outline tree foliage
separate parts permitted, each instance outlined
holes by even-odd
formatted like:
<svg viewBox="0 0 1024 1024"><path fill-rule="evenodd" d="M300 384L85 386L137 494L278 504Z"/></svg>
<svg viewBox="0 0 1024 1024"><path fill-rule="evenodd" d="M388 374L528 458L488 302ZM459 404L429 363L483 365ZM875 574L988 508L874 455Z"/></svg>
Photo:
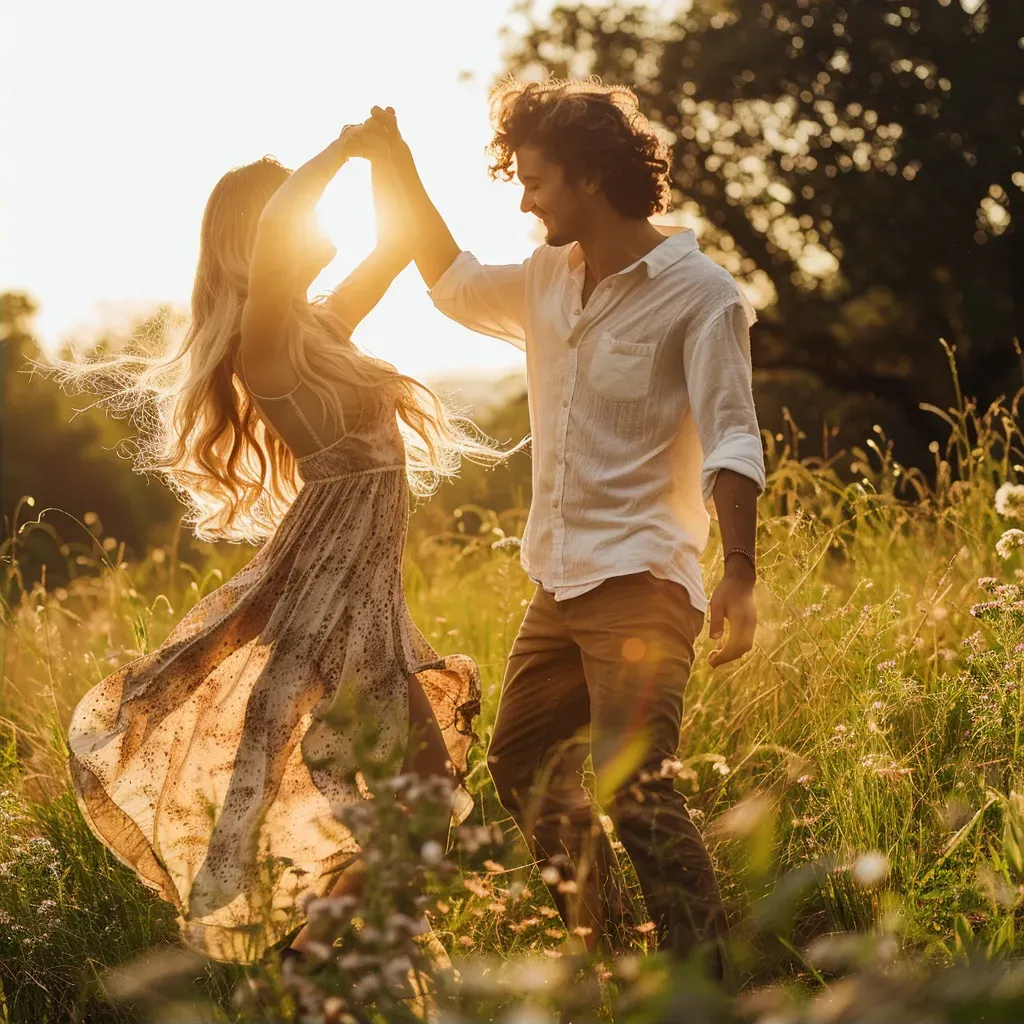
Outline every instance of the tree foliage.
<svg viewBox="0 0 1024 1024"><path fill-rule="evenodd" d="M674 144L672 180L676 202L706 222L702 243L739 277L769 287L771 302L754 337L754 363L762 370L808 371L831 392L878 396L922 438L931 436L935 425L917 407L923 398L945 405L953 385L939 337L955 345L964 391L985 403L1016 388L1021 368L1012 339L1024 336L1021 306L1013 291L1024 279L1024 238L1017 228L1024 213L1022 135L1024 124L1024 4L999 0L695 0L692 8L667 20L637 4L562 5L542 19L523 6L530 27L510 44L509 67L522 77L595 75L634 88L646 116L670 134Z"/></svg>
<svg viewBox="0 0 1024 1024"><path fill-rule="evenodd" d="M33 299L21 292L0 295L0 332L3 372L2 443L0 449L0 506L7 556L15 558L26 581L36 579L45 564L52 580L60 580L66 573L69 559L62 545L80 546L85 556L95 558L98 536L124 541L135 555L142 555L148 545L159 540L183 511L171 493L157 480L134 474L123 447L131 442L131 427L94 409L78 412L89 404L88 396L72 400L51 381L33 372L31 360L44 358L31 331L31 319L36 309ZM19 526L37 520L41 523L15 534Z"/></svg>

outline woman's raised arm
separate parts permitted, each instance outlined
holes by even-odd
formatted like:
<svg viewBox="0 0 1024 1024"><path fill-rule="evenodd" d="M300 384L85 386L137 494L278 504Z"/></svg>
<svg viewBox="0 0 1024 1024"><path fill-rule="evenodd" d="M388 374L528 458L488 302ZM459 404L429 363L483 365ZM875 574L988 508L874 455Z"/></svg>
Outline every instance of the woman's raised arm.
<svg viewBox="0 0 1024 1024"><path fill-rule="evenodd" d="M408 264L412 257L412 243L404 224L403 204L396 172L390 149L385 140L367 132L361 127L354 129L350 140L349 155L368 158L371 164L371 179L376 225L376 247L334 291L331 298L331 309L351 330L379 303L395 278Z"/></svg>
<svg viewBox="0 0 1024 1024"><path fill-rule="evenodd" d="M271 357L282 346L292 303L300 289L309 285L302 278L301 268L313 234L312 226L315 208L328 184L348 158L347 145L344 132L336 140L293 172L268 201L260 217L249 267L248 291L241 318L241 344L244 355L254 362Z"/></svg>

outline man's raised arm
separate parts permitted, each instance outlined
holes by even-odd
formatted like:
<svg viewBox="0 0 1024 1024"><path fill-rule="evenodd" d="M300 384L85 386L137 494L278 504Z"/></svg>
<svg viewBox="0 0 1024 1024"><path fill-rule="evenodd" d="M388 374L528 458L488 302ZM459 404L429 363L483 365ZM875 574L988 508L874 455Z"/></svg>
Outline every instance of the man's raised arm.
<svg viewBox="0 0 1024 1024"><path fill-rule="evenodd" d="M412 244L413 258L437 308L455 321L474 331L511 342L521 348L525 346L525 289L527 263L496 266L481 265L470 253L462 251L424 188L410 150L399 132L394 110L375 107L371 110L373 121L388 139L401 195L394 197L395 205L403 207Z"/></svg>
<svg viewBox="0 0 1024 1024"><path fill-rule="evenodd" d="M401 197L395 197L396 202L404 202L406 213L410 220L409 228L415 239L413 257L428 289L433 287L459 254L460 249L443 219L432 202L421 181L409 147L401 136L393 108L385 110L375 105L371 112L374 119L386 133L402 193Z"/></svg>

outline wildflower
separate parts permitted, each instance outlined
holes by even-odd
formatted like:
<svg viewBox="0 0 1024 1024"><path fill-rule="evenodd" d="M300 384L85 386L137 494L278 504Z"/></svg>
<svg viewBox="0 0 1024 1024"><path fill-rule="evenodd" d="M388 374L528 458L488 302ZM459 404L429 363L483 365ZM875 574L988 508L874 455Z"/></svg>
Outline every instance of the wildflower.
<svg viewBox="0 0 1024 1024"><path fill-rule="evenodd" d="M505 871L504 866L490 859L484 861L484 868L490 873L502 873Z"/></svg>
<svg viewBox="0 0 1024 1024"><path fill-rule="evenodd" d="M402 989L408 986L409 973L414 969L409 956L398 956L386 963L382 970L384 980L388 987L394 989Z"/></svg>
<svg viewBox="0 0 1024 1024"><path fill-rule="evenodd" d="M515 1008L501 1019L501 1024L554 1024L554 1019L548 1011L538 1006L525 1004Z"/></svg>
<svg viewBox="0 0 1024 1024"><path fill-rule="evenodd" d="M541 879L548 885L556 885L561 879L561 875L558 869L552 865L546 865L541 871Z"/></svg>
<svg viewBox="0 0 1024 1024"><path fill-rule="evenodd" d="M564 937L564 931L561 929L552 927L545 929L544 933L551 938L559 939Z"/></svg>
<svg viewBox="0 0 1024 1024"><path fill-rule="evenodd" d="M374 995L380 988L381 984L380 979L377 975L371 974L367 974L352 986L352 997L359 1002L364 1002Z"/></svg>
<svg viewBox="0 0 1024 1024"><path fill-rule="evenodd" d="M491 543L491 550L507 552L511 553L520 550L522 543L521 539L516 537L506 537Z"/></svg>
<svg viewBox="0 0 1024 1024"><path fill-rule="evenodd" d="M542 922L540 917L530 916L517 923L510 925L511 930L516 933L519 933Z"/></svg>
<svg viewBox="0 0 1024 1024"><path fill-rule="evenodd" d="M563 977L563 972L560 965L548 965L533 958L516 965L514 976L514 986L517 991L531 993L547 989L561 981Z"/></svg>
<svg viewBox="0 0 1024 1024"><path fill-rule="evenodd" d="M338 968L345 973L355 973L370 965L374 960L374 958L355 952L350 952L341 956L338 961Z"/></svg>
<svg viewBox="0 0 1024 1024"><path fill-rule="evenodd" d="M995 495L995 509L1001 517L1024 522L1024 485L1017 485L1007 482L1000 486Z"/></svg>
<svg viewBox="0 0 1024 1024"><path fill-rule="evenodd" d="M653 921L647 921L637 926L636 931L640 934L648 934L654 931L656 926Z"/></svg>
<svg viewBox="0 0 1024 1024"><path fill-rule="evenodd" d="M983 620L987 618L993 618L1002 610L1002 606L999 600L974 603L970 609L970 614L974 617Z"/></svg>
<svg viewBox="0 0 1024 1024"><path fill-rule="evenodd" d="M715 832L726 836L743 837L752 835L761 823L772 811L771 801L763 794L755 792L745 798L722 814L712 825Z"/></svg>
<svg viewBox="0 0 1024 1024"><path fill-rule="evenodd" d="M326 999L323 1004L324 1022L333 1022L342 1020L342 1014L345 1008L345 1004L343 1000L336 996L331 996Z"/></svg>
<svg viewBox="0 0 1024 1024"><path fill-rule="evenodd" d="M880 672L884 672L892 670L897 667L897 663L896 659L891 659L879 662L876 669Z"/></svg>
<svg viewBox="0 0 1024 1024"><path fill-rule="evenodd" d="M985 643L984 638L980 631L977 631L972 634L961 641L961 645L970 649L975 654L981 653L985 648Z"/></svg>
<svg viewBox="0 0 1024 1024"><path fill-rule="evenodd" d="M395 941L404 934L413 937L424 934L429 930L429 925L425 918L415 919L403 913L396 912L388 917L388 929L390 941Z"/></svg>
<svg viewBox="0 0 1024 1024"><path fill-rule="evenodd" d="M465 878L463 881L465 888L475 895L481 898L487 898L491 895L483 882L476 878Z"/></svg>
<svg viewBox="0 0 1024 1024"><path fill-rule="evenodd" d="M859 856L854 864L852 872L854 881L863 888L872 888L884 880L888 873L889 866L886 856L878 851L870 851Z"/></svg>
<svg viewBox="0 0 1024 1024"><path fill-rule="evenodd" d="M996 544L995 550L1000 559L1007 560L1011 558L1015 550L1024 547L1024 530L1013 528L1004 532Z"/></svg>
<svg viewBox="0 0 1024 1024"><path fill-rule="evenodd" d="M731 769L729 765L723 760L718 762L714 766L714 770L724 777L730 773Z"/></svg>
<svg viewBox="0 0 1024 1024"><path fill-rule="evenodd" d="M578 886L576 881L570 879L559 882L557 886L558 892L564 894L574 894L578 892Z"/></svg>
<svg viewBox="0 0 1024 1024"><path fill-rule="evenodd" d="M444 851L440 843L434 840L429 840L421 847L421 858L426 866L431 867L437 867L441 862L444 856Z"/></svg>

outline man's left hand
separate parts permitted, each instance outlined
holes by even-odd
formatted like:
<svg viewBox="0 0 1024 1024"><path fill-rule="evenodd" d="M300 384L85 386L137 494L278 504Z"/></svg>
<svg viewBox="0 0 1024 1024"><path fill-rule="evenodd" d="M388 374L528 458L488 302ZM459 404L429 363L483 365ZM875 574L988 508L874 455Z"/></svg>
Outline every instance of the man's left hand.
<svg viewBox="0 0 1024 1024"><path fill-rule="evenodd" d="M728 638L709 654L709 664L714 668L739 658L752 649L757 623L757 614L753 591L756 576L753 567L742 558L737 557L727 564L724 576L715 589L711 598L709 635L712 639L722 640L724 623L728 623Z"/></svg>

